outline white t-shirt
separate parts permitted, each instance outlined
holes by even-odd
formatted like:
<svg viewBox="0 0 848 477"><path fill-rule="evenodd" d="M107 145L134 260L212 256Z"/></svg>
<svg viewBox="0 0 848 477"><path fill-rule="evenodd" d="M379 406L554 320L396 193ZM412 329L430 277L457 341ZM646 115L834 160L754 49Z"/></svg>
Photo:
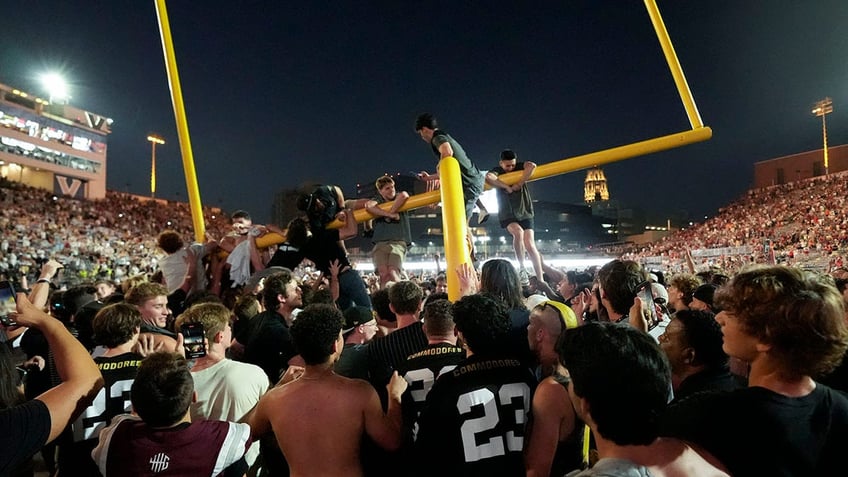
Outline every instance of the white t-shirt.
<svg viewBox="0 0 848 477"><path fill-rule="evenodd" d="M269 381L263 370L255 365L225 359L211 366L196 372L192 371L195 390L197 394L197 402L192 404L190 411L192 420L204 419L240 422L249 411L256 405L260 397L269 389ZM252 465L259 453L258 442L254 442L245 456L248 465Z"/></svg>
<svg viewBox="0 0 848 477"><path fill-rule="evenodd" d="M165 256L158 261L159 268L162 272L169 295L177 290L183 283L187 270L187 266L185 260L187 253L187 248L183 248L173 254ZM190 247L195 254L198 261L198 266L197 270L203 270L202 259L205 254L205 247L201 244L192 244ZM195 277L196 283L195 290L205 289L206 285L204 276L201 272L198 277Z"/></svg>

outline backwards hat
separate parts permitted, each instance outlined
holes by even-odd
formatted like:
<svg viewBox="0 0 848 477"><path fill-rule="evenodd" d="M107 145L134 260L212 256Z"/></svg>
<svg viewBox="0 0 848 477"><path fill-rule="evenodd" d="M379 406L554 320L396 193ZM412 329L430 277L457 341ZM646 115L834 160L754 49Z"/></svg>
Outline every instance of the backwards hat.
<svg viewBox="0 0 848 477"><path fill-rule="evenodd" d="M371 309L363 306L353 306L344 311L343 315L344 317L344 329L341 331L344 335L354 330L356 327L369 322L375 319Z"/></svg>

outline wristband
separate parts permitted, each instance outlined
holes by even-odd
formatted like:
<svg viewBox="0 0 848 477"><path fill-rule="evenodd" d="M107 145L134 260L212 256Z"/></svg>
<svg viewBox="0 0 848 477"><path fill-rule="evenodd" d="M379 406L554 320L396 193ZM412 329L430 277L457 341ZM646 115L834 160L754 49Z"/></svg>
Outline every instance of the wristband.
<svg viewBox="0 0 848 477"><path fill-rule="evenodd" d="M50 279L44 278L40 278L36 281L37 285L39 283L50 283Z"/></svg>

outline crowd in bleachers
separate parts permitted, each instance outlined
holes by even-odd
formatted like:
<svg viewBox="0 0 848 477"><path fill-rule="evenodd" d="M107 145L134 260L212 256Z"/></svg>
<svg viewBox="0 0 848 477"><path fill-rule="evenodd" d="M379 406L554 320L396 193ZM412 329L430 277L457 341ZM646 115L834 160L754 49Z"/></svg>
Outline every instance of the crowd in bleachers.
<svg viewBox="0 0 848 477"><path fill-rule="evenodd" d="M171 229L186 237L192 236L192 220L186 203L168 202L166 206L157 201L143 200L128 194L110 191L103 200L76 200L60 197L42 189L26 186L0 177L0 229L3 233L0 243L0 273L16 281L22 276L35 276L41 264L51 257L66 265L64 280L73 285L83 279L107 278L119 281L127 277L142 273L153 274L157 269L157 260L163 253L156 247L156 237L162 230ZM229 228L228 219L205 209L204 213L208 232L220 236Z"/></svg>
<svg viewBox="0 0 848 477"><path fill-rule="evenodd" d="M830 267L842 267L848 252L848 217L843 213L848 195L848 172L834 174L748 191L745 196L720 209L715 216L684 229L626 255L640 261L650 257L658 260L665 269L686 270L686 250L736 248L737 250L714 256L694 257L696 268L714 267L733 272L748 264L768 262L773 251L775 262L827 271Z"/></svg>

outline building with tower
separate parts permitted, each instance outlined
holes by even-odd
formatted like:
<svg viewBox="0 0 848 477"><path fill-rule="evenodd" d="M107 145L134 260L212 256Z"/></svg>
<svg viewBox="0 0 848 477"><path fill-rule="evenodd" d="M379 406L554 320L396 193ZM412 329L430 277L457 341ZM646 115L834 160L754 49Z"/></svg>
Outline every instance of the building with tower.
<svg viewBox="0 0 848 477"><path fill-rule="evenodd" d="M588 170L584 183L584 201L588 204L599 202L608 201L610 197L606 179L603 170L596 166Z"/></svg>

